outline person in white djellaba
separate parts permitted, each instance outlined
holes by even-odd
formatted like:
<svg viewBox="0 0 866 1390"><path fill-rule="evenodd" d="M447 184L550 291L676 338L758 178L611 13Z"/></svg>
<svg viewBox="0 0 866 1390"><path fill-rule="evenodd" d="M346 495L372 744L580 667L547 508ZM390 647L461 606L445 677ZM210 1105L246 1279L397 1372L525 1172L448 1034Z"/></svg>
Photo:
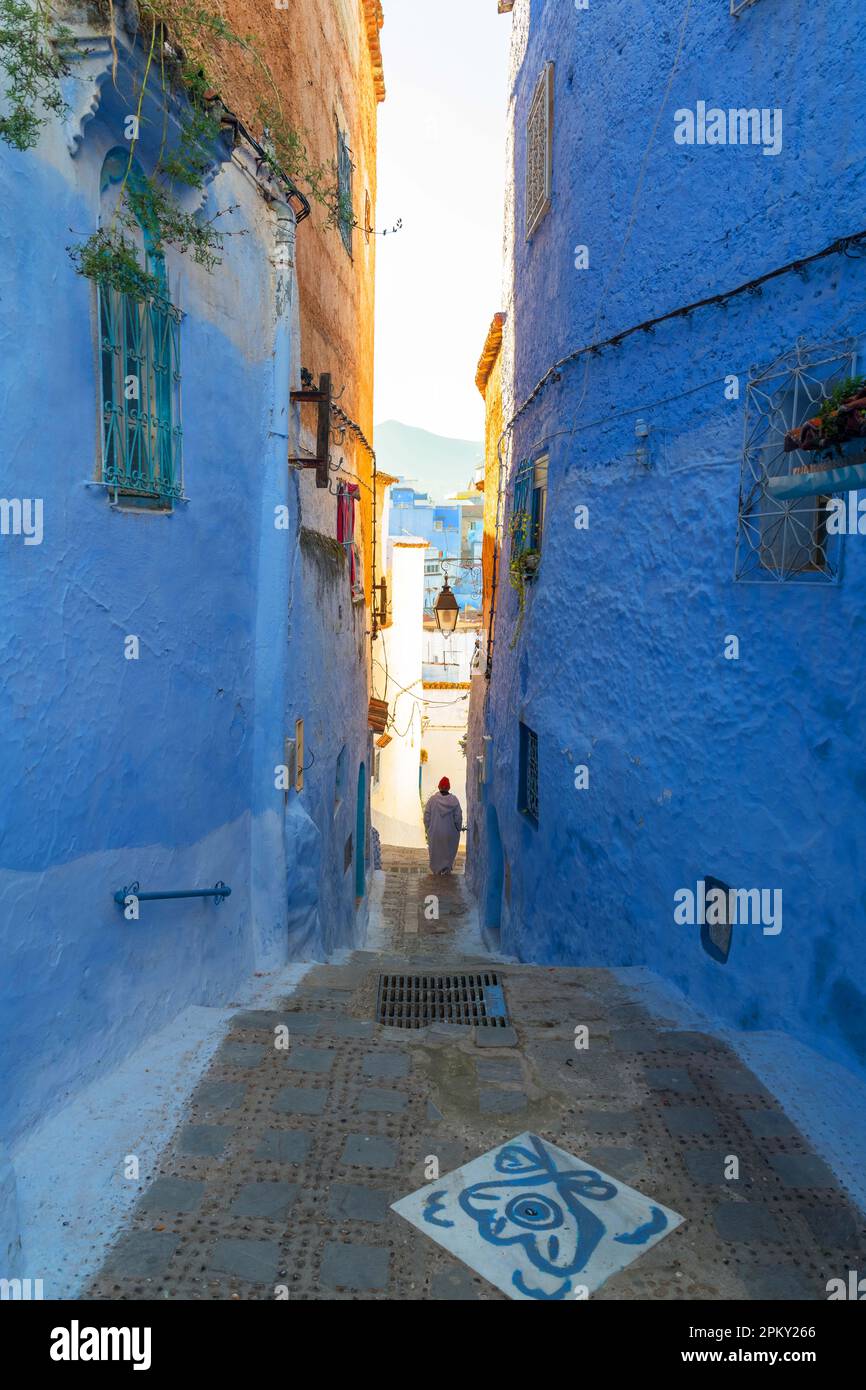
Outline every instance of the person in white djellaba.
<svg viewBox="0 0 866 1390"><path fill-rule="evenodd" d="M458 849L463 822L461 805L457 797L450 793L450 780L444 776L438 784L439 790L430 797L424 809L424 825L427 836L430 868L432 873L443 874L451 872Z"/></svg>

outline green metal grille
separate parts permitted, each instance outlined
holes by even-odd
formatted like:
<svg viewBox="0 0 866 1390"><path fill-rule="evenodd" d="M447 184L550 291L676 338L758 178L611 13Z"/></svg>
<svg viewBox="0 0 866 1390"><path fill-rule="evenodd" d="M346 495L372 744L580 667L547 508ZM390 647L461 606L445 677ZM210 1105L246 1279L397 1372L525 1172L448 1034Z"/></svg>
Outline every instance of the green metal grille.
<svg viewBox="0 0 866 1390"><path fill-rule="evenodd" d="M182 314L166 297L154 295L140 301L109 286L98 286L101 351L103 482L116 492L170 501L183 496L182 433L180 422L179 332Z"/></svg>
<svg viewBox="0 0 866 1390"><path fill-rule="evenodd" d="M338 211L339 229L344 246L351 256L352 250L353 212L352 189L353 164L347 138L342 131L338 130L338 197L339 207Z"/></svg>
<svg viewBox="0 0 866 1390"><path fill-rule="evenodd" d="M537 734L531 730L527 730L526 765L526 811L537 823L539 816L538 775L538 743Z"/></svg>
<svg viewBox="0 0 866 1390"><path fill-rule="evenodd" d="M539 819L539 783L538 740L536 732L521 722L519 728L519 776L518 809L525 816L537 827Z"/></svg>

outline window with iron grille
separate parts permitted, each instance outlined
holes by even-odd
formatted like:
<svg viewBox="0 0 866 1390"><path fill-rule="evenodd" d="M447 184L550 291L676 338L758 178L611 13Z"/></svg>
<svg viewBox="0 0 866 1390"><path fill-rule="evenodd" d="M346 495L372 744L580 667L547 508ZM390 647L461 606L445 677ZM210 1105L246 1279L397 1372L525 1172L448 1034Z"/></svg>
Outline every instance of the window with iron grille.
<svg viewBox="0 0 866 1390"><path fill-rule="evenodd" d="M534 826L538 827L539 815L538 764L538 741L537 734L521 721L520 729L518 809Z"/></svg>
<svg viewBox="0 0 866 1390"><path fill-rule="evenodd" d="M155 291L133 296L101 282L97 287L100 343L100 368L102 481L126 502L170 508L173 500L183 496L179 337L182 313L171 301L164 257L155 249L146 228L141 228L141 255L145 269L156 284ZM135 165L130 168L128 152L115 150L105 158L100 191L104 194L124 176L130 184L143 177Z"/></svg>
<svg viewBox="0 0 866 1390"><path fill-rule="evenodd" d="M101 356L102 414L102 479L115 492L134 498L160 500L166 505L183 494L181 432L179 421L179 330L181 315L166 295L138 300L109 286L98 286Z"/></svg>
<svg viewBox="0 0 866 1390"><path fill-rule="evenodd" d="M547 63L537 83L530 108L526 130L525 221L527 239L531 236L550 207L552 178L553 87L554 63Z"/></svg>
<svg viewBox="0 0 866 1390"><path fill-rule="evenodd" d="M801 343L768 366L755 371L747 385L744 446L741 470L735 579L742 581L826 583L837 580L841 559L839 536L827 532L829 489L824 490L815 455L790 448L793 437L806 422L815 418L837 385L854 375L855 356L852 344L846 341L813 348ZM795 475L802 475L803 496L779 497L776 492Z"/></svg>
<svg viewBox="0 0 866 1390"><path fill-rule="evenodd" d="M337 489L337 539L343 546L347 556L352 597L355 602L364 598L364 592L360 550L355 538L356 508L360 493L359 485L340 482Z"/></svg>
<svg viewBox="0 0 866 1390"><path fill-rule="evenodd" d="M541 556L544 522L546 509L548 472L548 456L544 455L535 460L526 460L520 464L516 472L511 524L512 556L519 554ZM532 579L534 571L528 566L524 577Z"/></svg>
<svg viewBox="0 0 866 1390"><path fill-rule="evenodd" d="M352 234L354 221L352 193L352 184L353 166L347 136L338 128L338 222L342 241L348 253L352 255Z"/></svg>

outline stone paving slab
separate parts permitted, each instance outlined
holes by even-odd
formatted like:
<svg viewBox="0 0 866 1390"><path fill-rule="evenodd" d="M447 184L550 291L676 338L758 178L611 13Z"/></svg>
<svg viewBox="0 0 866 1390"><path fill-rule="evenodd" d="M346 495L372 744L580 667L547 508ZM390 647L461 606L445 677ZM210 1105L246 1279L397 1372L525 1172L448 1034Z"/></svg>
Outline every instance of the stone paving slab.
<svg viewBox="0 0 866 1390"><path fill-rule="evenodd" d="M334 1289L343 1288L359 1291L379 1291L388 1287L390 1254L387 1249L361 1244L330 1242L326 1247L323 1255L321 1276L323 1285Z"/></svg>
<svg viewBox="0 0 866 1390"><path fill-rule="evenodd" d="M479 1105L482 1113L512 1114L526 1109L528 1103L526 1095L522 1091L488 1088L479 1091Z"/></svg>
<svg viewBox="0 0 866 1390"><path fill-rule="evenodd" d="M378 1087L365 1087L359 1092L357 1100L357 1109L362 1113L387 1112L397 1114L402 1112L409 1103L409 1096L403 1093Z"/></svg>
<svg viewBox="0 0 866 1390"><path fill-rule="evenodd" d="M266 1130L262 1135L253 1157L281 1164L301 1164L307 1159L315 1136L310 1132L291 1130L280 1131L276 1130Z"/></svg>
<svg viewBox="0 0 866 1390"><path fill-rule="evenodd" d="M231 1213L235 1215L280 1221L284 1219L297 1194L298 1188L297 1183L277 1182L254 1182L245 1184L240 1190L230 1209Z"/></svg>
<svg viewBox="0 0 866 1390"><path fill-rule="evenodd" d="M179 1244L179 1238L172 1234L149 1231L136 1231L122 1237L109 1256L106 1265L106 1272L115 1278L152 1279L164 1274Z"/></svg>
<svg viewBox="0 0 866 1390"><path fill-rule="evenodd" d="M199 1206L204 1195L205 1182L171 1177L157 1178L141 1200L141 1210L156 1213L185 1213L195 1211Z"/></svg>
<svg viewBox="0 0 866 1390"><path fill-rule="evenodd" d="M191 1157L214 1157L224 1152L233 1133L227 1126L196 1124L186 1126L181 1133L179 1141L181 1152Z"/></svg>
<svg viewBox="0 0 866 1390"><path fill-rule="evenodd" d="M389 1052L368 1055L364 1057L362 1068L364 1076L382 1079L402 1079L408 1076L410 1068L410 1057L404 1053Z"/></svg>
<svg viewBox="0 0 866 1390"><path fill-rule="evenodd" d="M192 1099L192 1104L207 1110L228 1110L238 1108L242 1102L245 1090L244 1084L225 1081L209 1081L200 1085L195 1092Z"/></svg>
<svg viewBox="0 0 866 1390"><path fill-rule="evenodd" d="M224 1044L217 1056L218 1062L228 1067L255 1067L264 1058L266 1047L262 1044L236 1042Z"/></svg>
<svg viewBox="0 0 866 1390"><path fill-rule="evenodd" d="M390 1192L358 1184L336 1183L331 1186L329 1200L329 1213L336 1221L369 1222L381 1224L389 1220L389 1210L392 1198Z"/></svg>
<svg viewBox="0 0 866 1390"><path fill-rule="evenodd" d="M349 1165L375 1169L392 1169L397 1165L398 1147L393 1141L385 1137L367 1134L349 1134L346 1139L342 1154L342 1161Z"/></svg>
<svg viewBox="0 0 866 1390"><path fill-rule="evenodd" d="M224 1239L217 1242L208 1265L209 1270L217 1274L228 1274L244 1281L270 1287L275 1283L281 1262L280 1247L277 1242L252 1239Z"/></svg>
<svg viewBox="0 0 866 1390"><path fill-rule="evenodd" d="M506 1084L513 1083L519 1085L523 1078L523 1072L519 1060L515 1058L496 1058L484 1057L476 1060L476 1069L479 1080Z"/></svg>
<svg viewBox="0 0 866 1390"><path fill-rule="evenodd" d="M284 1064L287 1069L306 1072L317 1076L329 1072L335 1060L335 1055L333 1051L296 1046L291 1048L285 1053Z"/></svg>
<svg viewBox="0 0 866 1390"><path fill-rule="evenodd" d="M272 1100L272 1109L278 1113L309 1116L323 1114L328 1102L328 1090L322 1087L312 1087L306 1088L291 1086L282 1088Z"/></svg>

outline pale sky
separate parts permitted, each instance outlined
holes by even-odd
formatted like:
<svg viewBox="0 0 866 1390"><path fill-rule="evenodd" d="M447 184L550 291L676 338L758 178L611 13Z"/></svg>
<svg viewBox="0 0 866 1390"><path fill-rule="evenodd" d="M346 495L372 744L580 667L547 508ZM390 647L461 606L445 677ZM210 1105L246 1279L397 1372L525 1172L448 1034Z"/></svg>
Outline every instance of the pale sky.
<svg viewBox="0 0 866 1390"><path fill-rule="evenodd" d="M377 228L389 227L402 217L402 230L377 241L375 421L394 419L441 434L475 440L483 437L483 403L473 379L491 317L501 306L507 56L512 17L498 14L496 0L384 0L385 22L381 35L387 98L379 108Z"/></svg>

